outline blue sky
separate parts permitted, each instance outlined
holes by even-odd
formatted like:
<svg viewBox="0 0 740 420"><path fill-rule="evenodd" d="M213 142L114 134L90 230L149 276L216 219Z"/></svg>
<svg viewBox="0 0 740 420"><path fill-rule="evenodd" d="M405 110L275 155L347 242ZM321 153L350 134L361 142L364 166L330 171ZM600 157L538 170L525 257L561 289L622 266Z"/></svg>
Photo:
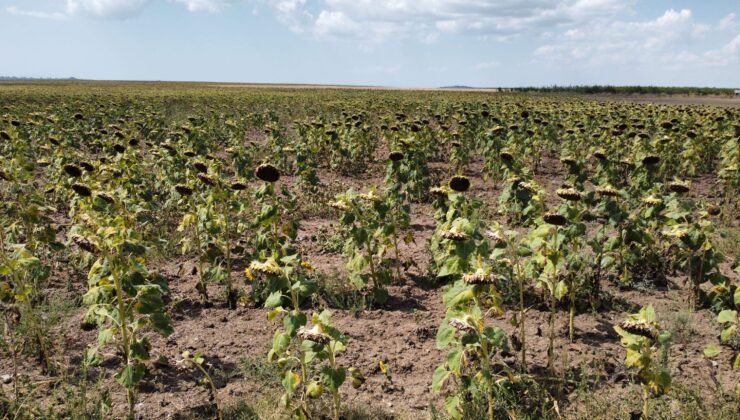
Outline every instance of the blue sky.
<svg viewBox="0 0 740 420"><path fill-rule="evenodd" d="M417 87L457 85L486 86L512 86L590 84L686 85L740 87L740 0L669 1L643 0L0 0L0 37L3 41L0 75L129 80L185 80L239 82L347 84Z"/></svg>

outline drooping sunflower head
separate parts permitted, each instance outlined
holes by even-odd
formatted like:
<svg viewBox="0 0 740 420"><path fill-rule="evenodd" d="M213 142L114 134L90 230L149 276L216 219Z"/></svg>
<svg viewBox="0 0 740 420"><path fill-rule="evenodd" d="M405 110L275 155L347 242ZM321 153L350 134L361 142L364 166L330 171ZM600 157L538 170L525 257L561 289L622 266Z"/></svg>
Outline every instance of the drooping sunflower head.
<svg viewBox="0 0 740 420"><path fill-rule="evenodd" d="M183 196L188 196L192 195L193 191L193 189L185 185L179 184L174 187L175 189L178 193L179 194Z"/></svg>
<svg viewBox="0 0 740 420"><path fill-rule="evenodd" d="M562 199L569 201L580 201L582 197L581 193L574 188L561 188L556 191L557 195Z"/></svg>
<svg viewBox="0 0 740 420"><path fill-rule="evenodd" d="M564 226L567 222L567 221L566 217L558 213L546 213L543 217L544 221L547 223L551 225L558 226Z"/></svg>
<svg viewBox="0 0 740 420"><path fill-rule="evenodd" d="M689 183L686 181L673 181L668 184L668 187L669 191L681 194L688 192L690 190Z"/></svg>
<svg viewBox="0 0 740 420"><path fill-rule="evenodd" d="M469 178L461 175L454 175L450 180L448 185L451 190L458 192L465 192L469 190L471 183Z"/></svg>
<svg viewBox="0 0 740 420"><path fill-rule="evenodd" d="M276 167L269 163L265 163L258 166L255 173L256 177L261 180L265 182L273 183L278 181L280 177L280 171Z"/></svg>
<svg viewBox="0 0 740 420"><path fill-rule="evenodd" d="M396 150L395 151L391 151L388 156L388 159L391 161L396 162L400 161L404 159L404 153L400 151Z"/></svg>
<svg viewBox="0 0 740 420"><path fill-rule="evenodd" d="M74 183L71 187L75 193L82 197L90 197L92 194L92 190L86 185L78 183Z"/></svg>
<svg viewBox="0 0 740 420"><path fill-rule="evenodd" d="M75 178L79 178L82 174L82 172L81 168L76 165L72 164L67 164L63 166L63 168L64 172L68 174L70 176Z"/></svg>

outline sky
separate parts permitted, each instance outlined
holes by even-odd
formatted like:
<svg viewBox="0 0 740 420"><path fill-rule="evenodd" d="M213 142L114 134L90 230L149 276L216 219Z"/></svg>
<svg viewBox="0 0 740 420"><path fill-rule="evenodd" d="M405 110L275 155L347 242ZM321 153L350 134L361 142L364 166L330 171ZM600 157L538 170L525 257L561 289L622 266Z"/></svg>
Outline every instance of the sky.
<svg viewBox="0 0 740 420"><path fill-rule="evenodd" d="M655 0L0 0L0 76L47 77L70 77L111 80L149 80L340 84L408 87L433 87L457 85L496 87L599 84L740 87L740 0L659 1Z"/></svg>

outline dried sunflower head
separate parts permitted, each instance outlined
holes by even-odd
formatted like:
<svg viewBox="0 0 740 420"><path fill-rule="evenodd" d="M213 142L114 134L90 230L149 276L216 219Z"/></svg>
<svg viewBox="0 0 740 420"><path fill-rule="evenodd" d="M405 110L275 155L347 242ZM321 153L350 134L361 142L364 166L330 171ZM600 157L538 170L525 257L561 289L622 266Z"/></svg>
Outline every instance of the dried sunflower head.
<svg viewBox="0 0 740 420"><path fill-rule="evenodd" d="M239 182L233 182L231 185L231 189L235 191L242 191L247 189L247 185L245 183Z"/></svg>
<svg viewBox="0 0 740 420"><path fill-rule="evenodd" d="M404 156L403 152L399 151L391 151L388 156L389 160L390 160L395 162L400 161L404 158Z"/></svg>
<svg viewBox="0 0 740 420"><path fill-rule="evenodd" d="M561 158L561 163L571 166L575 165L577 162L575 159L575 158L568 156Z"/></svg>
<svg viewBox="0 0 740 420"><path fill-rule="evenodd" d="M215 185L215 181L214 180L203 173L198 173L197 176L200 181L209 186L213 186Z"/></svg>
<svg viewBox="0 0 740 420"><path fill-rule="evenodd" d="M70 176L77 178L81 176L82 172L81 168L76 165L72 164L67 164L63 166L63 168L64 172L68 174Z"/></svg>
<svg viewBox="0 0 740 420"><path fill-rule="evenodd" d="M93 253L97 250L96 246L92 242L85 238L79 235L73 235L71 238L74 243L80 248L88 252Z"/></svg>
<svg viewBox="0 0 740 420"><path fill-rule="evenodd" d="M258 165L255 173L256 177L261 180L266 182L273 183L278 181L280 177L280 171L274 166L269 163Z"/></svg>
<svg viewBox="0 0 740 420"><path fill-rule="evenodd" d="M467 321L461 318L451 318L449 321L449 325L459 331L465 334L477 334L477 329Z"/></svg>
<svg viewBox="0 0 740 420"><path fill-rule="evenodd" d="M519 184L518 182L518 187L531 193L536 193L537 189L535 184L531 182L520 182Z"/></svg>
<svg viewBox="0 0 740 420"><path fill-rule="evenodd" d="M648 205L659 205L663 202L662 201L661 199L652 195L641 198L641 202Z"/></svg>
<svg viewBox="0 0 740 420"><path fill-rule="evenodd" d="M597 187L596 191L600 196L605 197L617 197L619 194L617 190L613 187L610 185L603 185L605 186L601 186Z"/></svg>
<svg viewBox="0 0 740 420"><path fill-rule="evenodd" d="M674 181L669 183L668 187L669 191L681 194L688 192L690 190L689 183L685 181Z"/></svg>
<svg viewBox="0 0 740 420"><path fill-rule="evenodd" d="M660 157L655 155L646 155L642 160L642 164L648 166L654 165L660 162Z"/></svg>
<svg viewBox="0 0 740 420"><path fill-rule="evenodd" d="M438 187L434 187L430 188L430 193L435 196L438 197L447 197L448 191L446 187L440 186L436 186Z"/></svg>
<svg viewBox="0 0 740 420"><path fill-rule="evenodd" d="M593 153L593 157L600 161L606 161L607 159L607 158L606 154L602 151L596 151Z"/></svg>
<svg viewBox="0 0 740 420"><path fill-rule="evenodd" d="M468 273L463 276L463 280L465 283L474 285L493 284L495 281L495 275L489 271L487 271L479 267L474 273Z"/></svg>
<svg viewBox="0 0 740 420"><path fill-rule="evenodd" d="M272 259L269 259L264 262L257 261L253 261L250 263L249 270L267 275L279 276L283 274L282 268Z"/></svg>
<svg viewBox="0 0 740 420"><path fill-rule="evenodd" d="M181 195L184 196L188 196L192 195L193 191L193 189L185 185L179 184L175 186L175 190Z"/></svg>
<svg viewBox="0 0 740 420"><path fill-rule="evenodd" d="M567 222L567 221L566 217L558 213L546 213L543 217L544 221L547 223L551 225L558 226L564 226Z"/></svg>
<svg viewBox="0 0 740 420"><path fill-rule="evenodd" d="M574 188L561 188L556 191L556 194L562 199L569 201L580 201L582 197L580 192L579 192Z"/></svg>
<svg viewBox="0 0 740 420"><path fill-rule="evenodd" d="M314 325L311 329L307 329L304 327L300 327L297 332L297 334L301 339L314 342L321 345L326 345L330 343L331 337L323 331L323 329L318 325Z"/></svg>
<svg viewBox="0 0 740 420"><path fill-rule="evenodd" d="M658 333L657 329L654 324L649 323L643 320L625 320L619 324L619 327L628 333L653 339L657 337Z"/></svg>
<svg viewBox="0 0 740 420"><path fill-rule="evenodd" d="M510 162L514 160L514 158L513 154L507 151L503 151L499 153L499 157L504 161L506 162Z"/></svg>
<svg viewBox="0 0 740 420"><path fill-rule="evenodd" d="M454 225L451 229L443 231L440 236L445 239L454 241L458 242L468 240L468 234L464 232L457 229Z"/></svg>
<svg viewBox="0 0 740 420"><path fill-rule="evenodd" d="M108 203L109 204L113 204L115 200L114 199L112 196L106 193L101 192L96 194L96 197Z"/></svg>
<svg viewBox="0 0 740 420"><path fill-rule="evenodd" d="M90 197L92 194L92 190L87 186L83 184L76 183L71 186L71 187L75 193L76 193L82 197Z"/></svg>
<svg viewBox="0 0 740 420"><path fill-rule="evenodd" d="M195 162L194 164L193 162L193 167L200 173L206 173L208 172L208 168L207 165L202 162Z"/></svg>
<svg viewBox="0 0 740 420"><path fill-rule="evenodd" d="M451 178L448 185L451 190L458 192L465 192L469 190L471 184L470 179L464 176L460 175L456 175Z"/></svg>

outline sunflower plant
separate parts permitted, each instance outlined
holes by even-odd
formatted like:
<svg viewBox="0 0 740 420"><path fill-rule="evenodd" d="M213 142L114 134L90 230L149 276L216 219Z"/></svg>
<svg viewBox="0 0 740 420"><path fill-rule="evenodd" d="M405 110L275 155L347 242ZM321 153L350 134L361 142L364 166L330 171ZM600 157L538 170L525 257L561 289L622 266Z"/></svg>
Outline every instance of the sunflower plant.
<svg viewBox="0 0 740 420"><path fill-rule="evenodd" d="M642 395L643 401L642 418L650 418L650 399L662 395L670 390L672 382L671 374L668 365L668 361L670 353L671 335L669 331L661 331L656 319L656 314L652 305L645 306L636 314L629 315L626 320L613 327L621 338L621 344L626 350L625 362L627 367L637 369L638 380L643 391Z"/></svg>

